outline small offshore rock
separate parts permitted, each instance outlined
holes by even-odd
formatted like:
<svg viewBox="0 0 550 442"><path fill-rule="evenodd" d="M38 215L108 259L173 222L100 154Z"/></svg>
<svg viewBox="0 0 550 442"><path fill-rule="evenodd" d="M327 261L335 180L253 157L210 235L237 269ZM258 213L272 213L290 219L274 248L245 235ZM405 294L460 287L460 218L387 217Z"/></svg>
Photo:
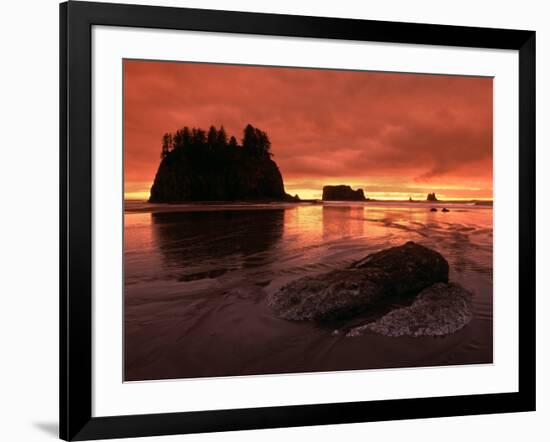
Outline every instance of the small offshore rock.
<svg viewBox="0 0 550 442"><path fill-rule="evenodd" d="M413 242L408 242L400 246L387 249L370 255L347 268L313 276L307 276L291 282L269 296L268 303L280 318L291 320L329 320L350 317L388 297L413 295L437 282L447 282L449 267L447 261L437 252Z"/></svg>
<svg viewBox="0 0 550 442"><path fill-rule="evenodd" d="M327 185L323 187L322 196L322 201L366 201L367 199L364 194L363 189L358 189L354 190L348 185Z"/></svg>
<svg viewBox="0 0 550 442"><path fill-rule="evenodd" d="M346 336L351 337L361 336L366 333L371 332L391 337L409 336L413 337L428 336L445 336L460 330L469 323L472 318L471 307L472 294L460 285L455 283L437 283L421 292L410 306L399 308L388 313L376 321L351 329Z"/></svg>

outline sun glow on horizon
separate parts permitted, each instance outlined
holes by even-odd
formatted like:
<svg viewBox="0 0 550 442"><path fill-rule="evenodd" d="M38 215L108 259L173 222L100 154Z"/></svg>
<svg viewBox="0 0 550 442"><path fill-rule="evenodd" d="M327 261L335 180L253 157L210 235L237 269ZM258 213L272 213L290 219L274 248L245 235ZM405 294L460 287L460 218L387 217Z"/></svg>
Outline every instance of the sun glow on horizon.
<svg viewBox="0 0 550 442"><path fill-rule="evenodd" d="M492 201L493 197L480 194L478 191L483 192L483 189L471 188L461 188L457 186L439 186L427 187L421 192L416 189L414 192L408 191L406 188L394 191L369 191L367 186L363 186L359 184L351 183L352 189L362 188L365 192L365 197L375 200L406 201L410 198L415 201L425 201L428 193L434 191L438 199L444 201L466 201L470 200L487 201ZM285 185L286 192L292 196L297 195L303 200L318 200L322 199L322 186L313 188L296 187L291 183ZM133 185L131 190L124 193L124 200L148 200L150 195L150 184L140 187ZM340 182L331 182L326 185L332 185L341 184Z"/></svg>
<svg viewBox="0 0 550 442"><path fill-rule="evenodd" d="M150 195L150 191L138 191L134 192L125 192L124 195L124 199L127 200L148 200Z"/></svg>

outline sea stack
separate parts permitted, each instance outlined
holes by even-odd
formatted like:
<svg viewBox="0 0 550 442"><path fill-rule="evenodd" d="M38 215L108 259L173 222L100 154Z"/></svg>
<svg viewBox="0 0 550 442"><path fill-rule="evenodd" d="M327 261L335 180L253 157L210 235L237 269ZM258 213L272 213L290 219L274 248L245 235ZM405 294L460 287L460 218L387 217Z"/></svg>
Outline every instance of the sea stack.
<svg viewBox="0 0 550 442"><path fill-rule="evenodd" d="M164 134L161 161L150 192L149 203L167 203L195 201L292 201L296 198L286 194L281 173L271 154L270 148L271 144L266 133L249 125L245 129L241 146L233 136L228 140L223 125L219 130L213 127L207 132L197 128L190 129L186 127L173 134Z"/></svg>
<svg viewBox="0 0 550 442"><path fill-rule="evenodd" d="M437 197L436 197L435 193L428 193L427 197L427 201L438 201Z"/></svg>
<svg viewBox="0 0 550 442"><path fill-rule="evenodd" d="M348 185L328 185L323 187L323 193L322 197L323 201L365 201L366 199L364 195L363 189L354 190Z"/></svg>

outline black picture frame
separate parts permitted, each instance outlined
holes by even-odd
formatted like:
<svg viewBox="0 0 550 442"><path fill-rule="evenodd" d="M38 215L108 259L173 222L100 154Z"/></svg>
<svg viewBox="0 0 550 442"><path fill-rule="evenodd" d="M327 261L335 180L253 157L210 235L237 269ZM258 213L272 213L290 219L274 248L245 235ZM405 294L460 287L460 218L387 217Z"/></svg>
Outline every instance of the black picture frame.
<svg viewBox="0 0 550 442"><path fill-rule="evenodd" d="M66 440L81 440L315 425L526 411L535 410L535 34L531 31L299 16L68 1L60 6L60 437ZM91 31L94 25L168 29L316 38L517 50L519 54L519 282L519 392L507 393L403 399L158 414L92 417L92 136Z"/></svg>

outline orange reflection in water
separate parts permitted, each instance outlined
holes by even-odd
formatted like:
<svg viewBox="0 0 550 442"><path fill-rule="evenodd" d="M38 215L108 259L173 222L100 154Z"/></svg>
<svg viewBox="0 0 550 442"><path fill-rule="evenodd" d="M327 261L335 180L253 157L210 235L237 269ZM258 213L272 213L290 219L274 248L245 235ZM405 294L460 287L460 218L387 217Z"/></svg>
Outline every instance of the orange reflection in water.
<svg viewBox="0 0 550 442"><path fill-rule="evenodd" d="M450 258L457 257L458 261L482 261L490 264L492 260L492 208L470 206L462 204L446 204L450 212L442 212L442 205L436 213L429 210L433 205L412 203L350 204L334 204L299 206L285 210L283 239L280 253L300 256L295 265L304 265L331 257L335 259L344 258L346 262L363 257L366 253L410 241L415 241L437 249Z"/></svg>
<svg viewBox="0 0 550 442"><path fill-rule="evenodd" d="M125 213L124 220L124 236L125 248L138 249L148 249L152 247L153 237L151 227L151 213L144 212L146 213Z"/></svg>
<svg viewBox="0 0 550 442"><path fill-rule="evenodd" d="M203 272L200 267L213 260L222 267L249 266L253 263L263 263L272 270L293 268L308 272L347 264L377 250L411 241L415 241L440 251L453 265L453 269L460 273L470 269L492 272L492 208L458 204L446 204L450 211L444 214L441 205L420 203L330 203L328 204L248 207L244 208L228 207L173 207L174 211L182 210L190 213L180 218L162 217L155 213L127 211L125 215L125 258L127 277L138 276L161 271L168 251L184 248L178 259L191 254L194 259L176 264L183 268L197 267L196 274ZM431 212L430 207L438 207L438 212ZM156 224L151 220L154 216L160 219ZM276 212L281 216L267 216ZM201 210L202 216L193 216ZM165 211L165 207L157 210Z"/></svg>

